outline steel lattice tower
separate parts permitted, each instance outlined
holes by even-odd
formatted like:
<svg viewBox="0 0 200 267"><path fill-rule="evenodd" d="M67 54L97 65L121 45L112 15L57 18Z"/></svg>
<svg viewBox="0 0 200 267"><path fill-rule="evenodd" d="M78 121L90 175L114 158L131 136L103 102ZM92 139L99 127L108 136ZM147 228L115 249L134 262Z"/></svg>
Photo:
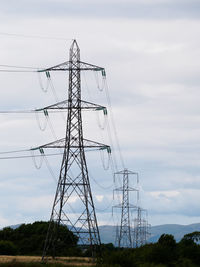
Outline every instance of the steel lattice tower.
<svg viewBox="0 0 200 267"><path fill-rule="evenodd" d="M141 208L142 207L137 207L136 213L137 211L136 217L134 220L134 228L133 233L134 247L138 247L142 246L146 244L148 239L150 235L150 234L149 230L150 226L148 223L147 219L144 218L143 213L147 213L147 211L146 210Z"/></svg>
<svg viewBox="0 0 200 267"><path fill-rule="evenodd" d="M130 222L130 209L134 209L138 208L136 206L129 203L129 192L132 191L138 191L137 188L133 188L129 186L129 175L137 175L137 180L138 182L138 177L137 173L129 171L126 169L122 170L124 171L116 172L115 175L122 175L123 177L123 183L122 187L115 189L115 191L121 191L122 193L122 200L121 204L113 207L120 208L121 210L121 222L118 237L118 247L127 247L131 248L133 243L132 242L132 236Z"/></svg>
<svg viewBox="0 0 200 267"><path fill-rule="evenodd" d="M91 70L94 71L101 71L103 76L105 76L105 69L100 67L80 61L80 50L75 39L70 47L69 61L47 69L41 70L47 74L51 71L69 71L69 77L68 100L60 102L50 106L43 108L43 110L68 109L66 132L65 138L47 144L39 147L40 151L44 149L57 148L63 149L63 156L58 183L50 219L49 227L45 243L43 255L43 259L53 251L54 257L56 253L57 235L59 229L59 225L66 225L73 233L79 237L79 244L86 245L90 245L94 252L96 245L100 245L100 238L95 211L90 184L87 165L86 163L85 148L102 149L107 149L108 153L110 153L110 147L103 144L88 140L83 138L82 115L82 109L103 110L106 114L106 108L99 105L84 101L81 98L81 71ZM78 204L74 205L72 204L78 201Z"/></svg>
<svg viewBox="0 0 200 267"><path fill-rule="evenodd" d="M137 198L138 196L137 202L136 215L133 221L134 225L133 232L133 245L134 247L138 247L142 246L146 244L148 239L150 236L150 231L149 233L150 228L150 224L148 224L148 219L147 221L148 214L146 209L141 208L140 203L140 191L138 191Z"/></svg>

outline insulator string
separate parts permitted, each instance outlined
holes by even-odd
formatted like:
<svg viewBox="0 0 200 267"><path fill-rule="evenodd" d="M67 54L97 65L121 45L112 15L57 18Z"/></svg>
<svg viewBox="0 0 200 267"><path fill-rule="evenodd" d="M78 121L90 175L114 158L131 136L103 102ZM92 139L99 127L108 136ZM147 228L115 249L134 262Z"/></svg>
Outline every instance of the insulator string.
<svg viewBox="0 0 200 267"><path fill-rule="evenodd" d="M36 121L40 130L43 131L45 131L47 126L48 120L48 116L45 115L45 120L43 126L40 121L39 115L36 111L35 113Z"/></svg>
<svg viewBox="0 0 200 267"><path fill-rule="evenodd" d="M34 154L34 150L30 149L32 150L30 150L33 162L36 169L40 169L42 167L43 159L44 161L44 156L42 153L41 155L39 163L36 162L36 158Z"/></svg>

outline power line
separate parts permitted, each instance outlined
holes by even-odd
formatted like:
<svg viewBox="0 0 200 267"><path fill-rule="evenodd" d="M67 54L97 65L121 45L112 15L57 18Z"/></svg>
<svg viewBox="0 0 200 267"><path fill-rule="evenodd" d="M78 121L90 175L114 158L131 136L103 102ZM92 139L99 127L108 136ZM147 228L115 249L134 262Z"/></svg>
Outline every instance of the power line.
<svg viewBox="0 0 200 267"><path fill-rule="evenodd" d="M29 70L10 70L0 69L0 72L4 72L17 73L26 73L24 72L35 73L39 71Z"/></svg>
<svg viewBox="0 0 200 267"><path fill-rule="evenodd" d="M27 38L42 39L60 40L61 42L61 40L64 41L71 41L74 39L70 38L71 39L61 37L57 37L45 36L35 35L19 34L14 33L0 32L0 35L5 36L18 37Z"/></svg>
<svg viewBox="0 0 200 267"><path fill-rule="evenodd" d="M46 108L39 110L35 109L37 110L10 110L10 111L8 110L4 110L0 111L0 114L21 114L36 113L43 113L45 109ZM62 109L64 110L48 110L48 113L55 113L66 112L66 110Z"/></svg>
<svg viewBox="0 0 200 267"><path fill-rule="evenodd" d="M113 129L113 130L115 137L117 146L119 153L121 163L123 168L125 169L124 159L123 158L120 145L115 124L114 119L112 108L111 101L109 93L107 81L105 81L105 89L107 101L110 108L111 121Z"/></svg>
<svg viewBox="0 0 200 267"><path fill-rule="evenodd" d="M112 183L111 185L107 186L103 186L99 183L97 182L95 178L91 175L91 171L90 174L89 174L91 178L95 183L95 184L101 188L101 189L105 190L109 190L114 187L112 186L115 184Z"/></svg>
<svg viewBox="0 0 200 267"><path fill-rule="evenodd" d="M23 152L29 152L33 150L34 149L22 149L24 150L20 150L6 151L0 152L0 155L7 154L11 154ZM0 157L0 159L9 159L26 158L33 157L28 155L27 156L23 155L24 156L18 156L4 157ZM63 152L59 152L61 153L57 153L45 154L45 156L50 156L63 155ZM90 152L98 150L98 148L95 149L95 148L91 149L85 149L85 152ZM40 154L38 155L34 155L34 157L39 157L44 155Z"/></svg>
<svg viewBox="0 0 200 267"><path fill-rule="evenodd" d="M9 154L13 153L26 152L30 151L30 149L24 149L20 150L16 150L10 151L0 152L0 154Z"/></svg>
<svg viewBox="0 0 200 267"><path fill-rule="evenodd" d="M19 156L4 157L0 157L0 160L16 159L22 159L26 158L39 157L44 156L45 155L41 154L39 155L33 155ZM53 153L51 154L45 154L46 157L47 156L52 156L61 155L64 153Z"/></svg>
<svg viewBox="0 0 200 267"><path fill-rule="evenodd" d="M105 207L107 208L101 209L96 207L96 210L100 212L103 212L107 210L112 206L113 202L113 201L112 199L108 206Z"/></svg>
<svg viewBox="0 0 200 267"><path fill-rule="evenodd" d="M41 68L36 67L38 68L35 67L25 66L8 65L4 64L0 64L0 67L14 68L28 69L37 69L37 70Z"/></svg>

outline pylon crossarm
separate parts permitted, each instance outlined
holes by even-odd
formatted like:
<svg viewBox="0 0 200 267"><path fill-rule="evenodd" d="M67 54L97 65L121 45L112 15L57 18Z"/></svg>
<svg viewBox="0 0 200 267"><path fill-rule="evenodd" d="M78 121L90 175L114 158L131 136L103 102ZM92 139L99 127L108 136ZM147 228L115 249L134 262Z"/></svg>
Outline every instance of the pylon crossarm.
<svg viewBox="0 0 200 267"><path fill-rule="evenodd" d="M116 171L114 175L121 174L129 174L138 175L138 173L137 172L133 172L126 169L125 170L117 172Z"/></svg>
<svg viewBox="0 0 200 267"><path fill-rule="evenodd" d="M78 138L74 138L76 137L72 138L72 141L70 145L70 148L93 148L97 149L104 150L104 149L108 151L108 153L112 153L111 152L110 146L97 142L86 139L83 139L83 145L80 145L78 142ZM30 149L32 150L36 150L39 149L40 151L44 151L41 149L48 148L65 148L66 146L66 139L64 138L57 140L53 142L47 144L34 148Z"/></svg>
<svg viewBox="0 0 200 267"><path fill-rule="evenodd" d="M41 149L46 148L64 148L65 146L64 147L65 142L65 138L61 138L63 139L60 139L56 141L43 145L39 146L40 147L31 148L31 150L35 150L39 149L41 152Z"/></svg>
<svg viewBox="0 0 200 267"><path fill-rule="evenodd" d="M80 61L77 61L77 62L79 66L78 68L76 63L74 65L72 61L68 61L63 63L41 70L38 70L38 72L56 71L68 71L70 70L85 71L89 70L94 71L102 71L102 75L104 76L106 75L103 75L103 70L105 73L105 69L99 66L98 66L84 62Z"/></svg>
<svg viewBox="0 0 200 267"><path fill-rule="evenodd" d="M106 107L100 105L85 101L81 100L81 104L80 106L75 103L69 104L69 101L67 100L64 101L58 102L58 103L47 106L43 108L38 109L34 110L40 112L38 111L53 110L61 110L76 109L80 109L80 108L84 110L97 110L95 111L103 110L103 111L105 115L107 114L107 110Z"/></svg>
<svg viewBox="0 0 200 267"><path fill-rule="evenodd" d="M129 187L129 188L126 189L126 191L138 191L138 189ZM114 189L114 191L122 191L125 189L123 187L119 187L119 188Z"/></svg>
<svg viewBox="0 0 200 267"><path fill-rule="evenodd" d="M128 208L131 209L137 209L137 206L129 204ZM113 206L113 208L120 208L120 209L124 206L120 204L118 205Z"/></svg>
<svg viewBox="0 0 200 267"><path fill-rule="evenodd" d="M86 70L101 71L105 71L105 69L99 66L98 66L88 63L80 61L80 69L82 70Z"/></svg>

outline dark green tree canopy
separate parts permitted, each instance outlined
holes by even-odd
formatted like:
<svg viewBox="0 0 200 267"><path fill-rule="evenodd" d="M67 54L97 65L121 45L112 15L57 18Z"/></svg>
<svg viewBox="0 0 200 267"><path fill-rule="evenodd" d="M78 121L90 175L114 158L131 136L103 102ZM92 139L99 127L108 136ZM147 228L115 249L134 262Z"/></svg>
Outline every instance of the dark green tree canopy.
<svg viewBox="0 0 200 267"><path fill-rule="evenodd" d="M7 227L0 231L0 241L11 241L16 248L19 255L41 255L43 250L45 240L49 224L48 222L44 222L40 221L41 222L35 222L31 224L23 224L17 228L13 229L9 227ZM68 255L67 251L78 242L78 237L76 236L65 226L60 225L58 228L58 233L57 240L58 238L57 247L57 251L58 255ZM3 253L0 249L0 254L4 254Z"/></svg>
<svg viewBox="0 0 200 267"><path fill-rule="evenodd" d="M186 240L190 240L198 242L200 241L200 232L197 231L184 235L183 239Z"/></svg>
<svg viewBox="0 0 200 267"><path fill-rule="evenodd" d="M170 247L172 248L176 246L176 242L173 235L169 234L162 234L159 239L158 241L158 245L159 244L163 246Z"/></svg>

